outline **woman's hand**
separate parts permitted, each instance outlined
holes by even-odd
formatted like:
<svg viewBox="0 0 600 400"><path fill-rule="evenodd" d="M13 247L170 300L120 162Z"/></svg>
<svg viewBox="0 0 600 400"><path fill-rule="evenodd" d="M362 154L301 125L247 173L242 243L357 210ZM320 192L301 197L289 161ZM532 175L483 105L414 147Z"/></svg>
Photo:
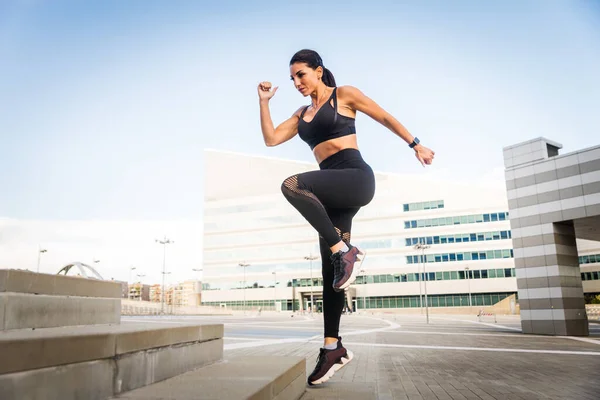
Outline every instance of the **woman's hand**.
<svg viewBox="0 0 600 400"><path fill-rule="evenodd" d="M430 165L432 164L435 153L435 152L428 148L423 146L419 144L414 147L415 153L415 155L421 164L425 167L425 165Z"/></svg>
<svg viewBox="0 0 600 400"><path fill-rule="evenodd" d="M278 87L273 88L273 91L271 91L272 84L267 81L263 81L265 82L261 82L258 86L258 91L259 99L267 101L271 99L275 94L278 88Z"/></svg>

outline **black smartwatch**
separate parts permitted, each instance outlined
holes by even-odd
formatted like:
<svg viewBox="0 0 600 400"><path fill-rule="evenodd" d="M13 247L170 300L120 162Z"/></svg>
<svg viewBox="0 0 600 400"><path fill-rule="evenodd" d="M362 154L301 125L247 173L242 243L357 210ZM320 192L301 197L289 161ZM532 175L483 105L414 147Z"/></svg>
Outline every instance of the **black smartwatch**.
<svg viewBox="0 0 600 400"><path fill-rule="evenodd" d="M410 148L414 148L416 145L420 143L419 139L416 137L414 137L414 139L412 143L410 144L409 145Z"/></svg>

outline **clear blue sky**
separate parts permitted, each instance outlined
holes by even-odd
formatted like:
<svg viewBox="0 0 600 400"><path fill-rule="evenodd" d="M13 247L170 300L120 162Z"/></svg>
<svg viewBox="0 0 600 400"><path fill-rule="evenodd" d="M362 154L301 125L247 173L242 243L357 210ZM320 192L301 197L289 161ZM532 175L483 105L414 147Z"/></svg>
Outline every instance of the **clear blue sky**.
<svg viewBox="0 0 600 400"><path fill-rule="evenodd" d="M600 120L600 7L597 1L374 1L304 1L300 2L204 1L6 1L0 4L0 217L30 220L132 220L201 218L202 209L202 151L205 147L311 161L311 150L298 138L277 148L265 148L260 132L256 84L266 79L281 87L271 104L275 124L279 123L307 100L297 93L289 80L288 62L293 53L302 48L316 49L340 85L355 85L399 119L415 135L436 151L435 164L424 170L401 140L363 115L358 117L359 144L367 161L378 171L461 175L463 179L483 179L502 170L502 147L542 135L562 143L566 152L598 144ZM234 179L243 179L243 171L230 171Z"/></svg>

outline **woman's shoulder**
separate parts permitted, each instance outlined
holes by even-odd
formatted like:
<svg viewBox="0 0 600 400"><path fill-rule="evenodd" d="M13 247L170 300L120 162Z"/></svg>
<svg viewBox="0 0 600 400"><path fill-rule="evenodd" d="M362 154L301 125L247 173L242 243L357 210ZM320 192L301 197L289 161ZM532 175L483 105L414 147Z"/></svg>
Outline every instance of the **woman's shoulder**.
<svg viewBox="0 0 600 400"><path fill-rule="evenodd" d="M357 97L362 95L362 93L357 87L350 85L344 85L342 86L338 86L337 89L337 94L338 96L347 97Z"/></svg>

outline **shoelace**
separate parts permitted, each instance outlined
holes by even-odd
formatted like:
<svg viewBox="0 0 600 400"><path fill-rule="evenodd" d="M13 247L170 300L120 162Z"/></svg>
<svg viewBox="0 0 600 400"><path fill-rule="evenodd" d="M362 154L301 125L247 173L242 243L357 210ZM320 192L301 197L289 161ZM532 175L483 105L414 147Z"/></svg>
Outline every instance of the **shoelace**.
<svg viewBox="0 0 600 400"><path fill-rule="evenodd" d="M342 279L344 274L342 266L341 253L337 252L339 253L336 253L332 254L331 258L334 270L334 280L338 281L336 280Z"/></svg>
<svg viewBox="0 0 600 400"><path fill-rule="evenodd" d="M319 354L316 365L315 370L320 370L321 367L324 362L325 364L326 359L325 354L327 349L321 348Z"/></svg>

